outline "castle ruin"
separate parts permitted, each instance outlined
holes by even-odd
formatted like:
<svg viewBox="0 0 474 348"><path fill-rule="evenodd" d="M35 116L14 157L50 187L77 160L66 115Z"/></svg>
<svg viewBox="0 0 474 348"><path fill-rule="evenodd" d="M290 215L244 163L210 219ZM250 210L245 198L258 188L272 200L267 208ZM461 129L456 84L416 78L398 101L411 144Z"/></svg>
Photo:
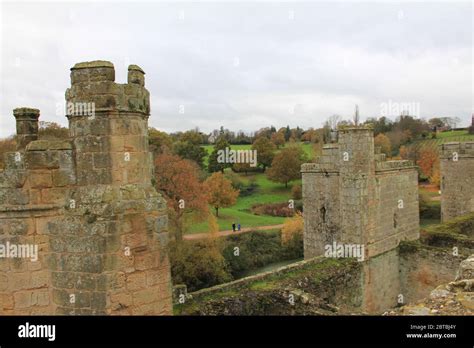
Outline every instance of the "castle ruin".
<svg viewBox="0 0 474 348"><path fill-rule="evenodd" d="M440 144L440 162L441 184L441 221L443 222L459 216L474 212L474 142L467 142L463 143L455 142Z"/></svg>
<svg viewBox="0 0 474 348"><path fill-rule="evenodd" d="M4 171L0 172L0 245L4 254L0 259L0 313L9 315L60 314L68 315L97 314L117 315L172 314L170 269L166 248L168 238L166 204L163 198L152 186L153 162L148 146L148 118L150 114L149 92L145 87L144 71L136 65L129 65L127 84L115 83L115 71L112 63L104 61L77 63L71 70L71 87L66 90L66 105L70 136L69 140L38 140L38 126L39 110L30 108L14 109L17 127L17 151L6 155ZM38 254L34 258L35 246Z"/></svg>
<svg viewBox="0 0 474 348"><path fill-rule="evenodd" d="M396 248L401 240L414 240L419 238L418 191L418 177L416 169L411 161L386 161L385 154L375 154L373 131L369 128L358 127L338 130L338 143L324 145L322 154L315 163L308 163L302 165L304 218L304 248L305 258L324 255L326 246L335 242L340 243L364 246L366 259Z"/></svg>

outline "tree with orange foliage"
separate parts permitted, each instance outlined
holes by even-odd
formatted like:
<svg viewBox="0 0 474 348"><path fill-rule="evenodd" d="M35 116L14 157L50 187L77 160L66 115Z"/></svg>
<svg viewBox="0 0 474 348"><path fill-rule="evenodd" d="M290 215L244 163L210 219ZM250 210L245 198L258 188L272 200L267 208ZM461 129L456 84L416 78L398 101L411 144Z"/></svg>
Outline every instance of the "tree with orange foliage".
<svg viewBox="0 0 474 348"><path fill-rule="evenodd" d="M185 224L185 217L189 217L193 220L203 220L209 215L206 190L204 188L204 184L199 181L199 166L192 161L183 159L177 155L162 153L155 158L155 163L156 185L157 189L163 193L167 201L168 210L170 223L175 233L176 240L182 240Z"/></svg>
<svg viewBox="0 0 474 348"><path fill-rule="evenodd" d="M289 146L280 151L274 158L272 162L272 166L270 168L267 172L267 176L269 180L276 182L285 184L285 187L287 187L289 182L296 179L300 178L301 176L300 170L301 166L305 161L305 154L303 149L299 146Z"/></svg>
<svg viewBox="0 0 474 348"><path fill-rule="evenodd" d="M235 190L232 186L231 181L225 178L221 172L214 172L211 176L207 178L204 184L208 193L208 203L214 207L216 213L216 217L219 217L218 213L220 208L227 207L234 205L239 195L239 190Z"/></svg>
<svg viewBox="0 0 474 348"><path fill-rule="evenodd" d="M432 177L435 171L436 166L439 168L439 159L438 154L435 149L425 146L420 151L420 156L416 164L420 167L421 172L428 178Z"/></svg>
<svg viewBox="0 0 474 348"><path fill-rule="evenodd" d="M390 140L385 134L381 133L377 135L374 140L374 144L375 146L379 146L381 148L381 152L389 156L391 155L391 144Z"/></svg>
<svg viewBox="0 0 474 348"><path fill-rule="evenodd" d="M281 231L281 241L282 245L287 245L295 238L303 238L303 230L304 224L303 217L301 212L297 212L293 217L285 219L284 224Z"/></svg>
<svg viewBox="0 0 474 348"><path fill-rule="evenodd" d="M439 160L434 166L431 176L429 178L429 182L434 185L436 185L439 189L441 178L440 180L440 175Z"/></svg>
<svg viewBox="0 0 474 348"><path fill-rule="evenodd" d="M399 150L399 155L401 159L405 160L409 159L409 151L407 147L403 145L402 145Z"/></svg>
<svg viewBox="0 0 474 348"><path fill-rule="evenodd" d="M276 132L271 135L271 140L277 147L278 149L281 146L285 144L285 138L283 133L281 132Z"/></svg>

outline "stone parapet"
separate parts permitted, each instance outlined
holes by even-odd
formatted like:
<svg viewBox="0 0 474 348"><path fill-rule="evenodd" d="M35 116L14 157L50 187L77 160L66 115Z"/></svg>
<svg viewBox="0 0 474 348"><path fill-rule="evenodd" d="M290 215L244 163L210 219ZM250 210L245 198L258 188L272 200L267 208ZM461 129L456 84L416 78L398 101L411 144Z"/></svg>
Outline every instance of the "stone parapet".
<svg viewBox="0 0 474 348"><path fill-rule="evenodd" d="M406 169L415 169L416 167L412 161L408 160L395 160L393 161L377 161L376 164L375 170L378 171L403 170Z"/></svg>
<svg viewBox="0 0 474 348"><path fill-rule="evenodd" d="M445 159L462 158L474 158L474 142L450 142L439 145L440 155L441 159Z"/></svg>
<svg viewBox="0 0 474 348"><path fill-rule="evenodd" d="M71 87L66 90L66 115L68 118L75 117L93 117L102 113L116 110L122 112L137 114L148 117L150 113L150 96L148 90L144 87L145 83L143 70L134 64L129 67L128 78L128 84L121 84L115 83L115 71L112 63L104 61L96 61L76 64L71 70Z"/></svg>

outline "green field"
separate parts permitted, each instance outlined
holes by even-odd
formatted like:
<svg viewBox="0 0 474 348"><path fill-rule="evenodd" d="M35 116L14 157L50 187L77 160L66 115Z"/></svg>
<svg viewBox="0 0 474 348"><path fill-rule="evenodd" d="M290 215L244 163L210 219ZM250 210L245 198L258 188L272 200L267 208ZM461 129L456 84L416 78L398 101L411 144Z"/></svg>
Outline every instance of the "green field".
<svg viewBox="0 0 474 348"><path fill-rule="evenodd" d="M437 190L429 189L420 185L419 188L419 195L423 195L429 199L428 205L430 209L430 213L425 216L420 216L420 228L423 229L431 225L438 224L440 223L440 195Z"/></svg>
<svg viewBox="0 0 474 348"><path fill-rule="evenodd" d="M242 228L283 224L285 218L265 215L256 215L251 212L251 207L256 204L269 203L278 203L287 202L291 197L291 187L296 184L301 184L301 180L296 180L290 183L286 189L283 184L276 183L269 181L264 173L254 173L246 175L242 173L237 174L243 183L248 186L252 180L257 184L257 190L252 194L247 196L239 197L236 204L232 207L219 209L218 225L220 231L232 229L232 223L240 223ZM199 233L208 232L208 222L194 224L187 229L187 233ZM313 149L311 144L300 144L310 159L313 153ZM236 150L242 150L251 149L251 144L244 145L230 145L231 149ZM214 145L203 145L209 155L213 151ZM204 162L207 166L208 157L206 157ZM226 169L229 173L232 169Z"/></svg>
<svg viewBox="0 0 474 348"><path fill-rule="evenodd" d="M219 210L219 214L218 223L220 231L232 229L232 223L240 223L242 228L282 224L286 218L263 215L256 215L252 213L250 209L254 204L263 203L276 203L287 202L291 197L291 186L301 182L301 180L295 181L290 184L288 188L285 188L284 185L272 182L267 179L265 174L261 173L247 175L239 174L240 179L248 185L251 180L255 180L255 182L258 186L255 192L251 195L238 198L237 202L234 206L227 208L223 208ZM186 233L201 233L209 231L207 222L191 225Z"/></svg>
<svg viewBox="0 0 474 348"><path fill-rule="evenodd" d="M467 130L460 130L456 131L450 131L438 133L436 139L428 139L416 140L407 146L414 146L420 149L425 147L429 147L434 149L438 151L440 145L444 143L451 142L459 142L474 141L474 134L469 134Z"/></svg>

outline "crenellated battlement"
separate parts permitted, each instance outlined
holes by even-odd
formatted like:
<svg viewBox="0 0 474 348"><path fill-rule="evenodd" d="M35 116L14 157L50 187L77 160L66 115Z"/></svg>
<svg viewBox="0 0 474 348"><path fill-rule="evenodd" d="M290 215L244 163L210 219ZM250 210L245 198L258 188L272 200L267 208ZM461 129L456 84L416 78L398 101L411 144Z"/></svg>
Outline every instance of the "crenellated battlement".
<svg viewBox="0 0 474 348"><path fill-rule="evenodd" d="M387 161L383 159L384 160L376 161L376 166L375 168L376 172L389 171L405 170L410 169L414 169L416 168L412 160L393 160Z"/></svg>
<svg viewBox="0 0 474 348"><path fill-rule="evenodd" d="M439 145L440 155L441 159L449 159L466 157L474 157L474 142L450 142Z"/></svg>
<svg viewBox="0 0 474 348"><path fill-rule="evenodd" d="M13 111L17 123L18 151L6 154L5 169L0 172L0 243L38 246L38 260L0 258L0 279L8 284L0 287L0 314L63 314L67 315L100 314L171 314L171 282L166 246L168 238L166 204L163 198L152 185L153 163L148 143L148 118L150 114L150 96L145 87L144 71L136 65L129 65L127 84L115 84L115 71L112 63L104 61L77 63L71 70L71 86L66 92L66 116L69 121L70 138L63 140L38 140L38 121L41 111L31 108L18 108ZM69 301L72 295L78 302Z"/></svg>
<svg viewBox="0 0 474 348"><path fill-rule="evenodd" d="M345 143L349 143L354 145L342 147L341 142L337 144L325 144L322 149L322 154L316 159L314 163L306 163L301 166L301 173L338 173L345 162L349 162L353 153L366 148L367 144L370 144L370 140L367 143L367 139L370 139L372 133L371 128L361 128L345 128L340 131L339 138ZM387 161L386 155L380 152L380 148L374 146L374 152L372 157L366 153L368 163L374 163L375 167L375 175L380 174L377 172L395 171L415 168L414 162L407 160L393 160ZM362 139L352 135L363 135Z"/></svg>
<svg viewBox="0 0 474 348"><path fill-rule="evenodd" d="M122 84L115 83L115 69L112 63L105 61L95 61L76 64L71 70L71 87L66 90L66 115L68 118L101 115L112 111L133 113L148 117L150 114L150 96L148 91L145 87L145 73L138 65L130 65L128 69L128 84Z"/></svg>

